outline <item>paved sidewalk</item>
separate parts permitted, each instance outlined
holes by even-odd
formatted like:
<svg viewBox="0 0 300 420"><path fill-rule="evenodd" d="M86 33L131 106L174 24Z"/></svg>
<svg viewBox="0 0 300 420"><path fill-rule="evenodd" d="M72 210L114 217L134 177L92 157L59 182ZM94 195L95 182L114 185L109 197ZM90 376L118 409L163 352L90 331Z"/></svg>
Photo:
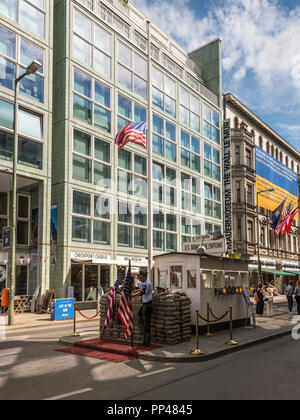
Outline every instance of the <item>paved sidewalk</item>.
<svg viewBox="0 0 300 420"><path fill-rule="evenodd" d="M286 297L278 299L274 307L274 316L269 318L257 318L257 324L256 328L249 327L234 329L233 334L233 340L238 342L238 345L234 346L226 344L229 340L229 331L224 331L216 333L209 339L201 334L199 347L205 354L201 356L194 356L189 353L196 348L196 340L195 335L191 341L177 345L169 346L162 346L158 349L137 354L139 359L156 362L175 363L199 362L214 359L240 350L285 336L291 335L291 331L295 326L292 319L298 315L295 310L291 316L288 312L287 305L285 305ZM59 341L65 345L71 345L80 340L80 338L62 337ZM84 337L84 340L100 338L97 334Z"/></svg>
<svg viewBox="0 0 300 420"><path fill-rule="evenodd" d="M51 317L50 314L42 314L24 313L22 314L15 314L13 326L8 326L8 316L1 316L2 320L4 317L6 324L6 331L9 332L19 331L26 330L34 328L39 328L60 326L65 325L72 325L74 320L51 321ZM77 323L89 322L93 321L99 323L99 316L93 320L87 320L82 317L78 312L76 316ZM96 315L96 310L85 310L81 312L88 317L92 317Z"/></svg>

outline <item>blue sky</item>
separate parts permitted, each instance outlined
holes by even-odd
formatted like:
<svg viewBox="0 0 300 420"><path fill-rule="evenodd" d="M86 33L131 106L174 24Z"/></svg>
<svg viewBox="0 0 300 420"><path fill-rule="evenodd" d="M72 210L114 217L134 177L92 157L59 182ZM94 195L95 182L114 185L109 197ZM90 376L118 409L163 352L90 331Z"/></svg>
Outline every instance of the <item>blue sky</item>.
<svg viewBox="0 0 300 420"><path fill-rule="evenodd" d="M223 41L223 93L231 92L235 95L284 138L300 151L300 0L133 0L136 5L151 17L156 24L172 36L185 48L189 51L194 49L220 36Z"/></svg>

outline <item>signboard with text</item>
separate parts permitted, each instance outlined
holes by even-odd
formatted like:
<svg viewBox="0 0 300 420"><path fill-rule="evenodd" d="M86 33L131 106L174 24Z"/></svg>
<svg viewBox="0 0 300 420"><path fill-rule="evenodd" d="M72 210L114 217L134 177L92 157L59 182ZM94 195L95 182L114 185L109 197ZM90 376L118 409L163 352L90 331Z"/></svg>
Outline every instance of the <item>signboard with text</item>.
<svg viewBox="0 0 300 420"><path fill-rule="evenodd" d="M232 208L232 178L231 155L231 134L230 119L224 120L223 131L223 149L224 171L223 175L224 183L224 234L226 241L226 248L229 253L233 252L233 231Z"/></svg>

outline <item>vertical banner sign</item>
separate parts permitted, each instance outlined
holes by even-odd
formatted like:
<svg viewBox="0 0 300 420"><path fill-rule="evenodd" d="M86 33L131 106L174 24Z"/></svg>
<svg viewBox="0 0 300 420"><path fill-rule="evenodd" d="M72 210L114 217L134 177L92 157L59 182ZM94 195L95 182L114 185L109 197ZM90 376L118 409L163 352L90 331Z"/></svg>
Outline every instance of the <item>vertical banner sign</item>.
<svg viewBox="0 0 300 420"><path fill-rule="evenodd" d="M39 220L39 208L34 208L36 209L32 209L31 220L32 218L31 227L31 236L30 261L30 272L36 272L37 270L38 254L38 242Z"/></svg>
<svg viewBox="0 0 300 420"><path fill-rule="evenodd" d="M231 136L230 119L224 120L223 129L223 148L224 170L224 234L225 235L227 252L232 254L233 250L233 231L232 208L232 180L231 157Z"/></svg>
<svg viewBox="0 0 300 420"><path fill-rule="evenodd" d="M52 271L56 270L56 253L57 243L58 223L58 206L59 205L55 204L51 206L51 228L50 257L50 270Z"/></svg>

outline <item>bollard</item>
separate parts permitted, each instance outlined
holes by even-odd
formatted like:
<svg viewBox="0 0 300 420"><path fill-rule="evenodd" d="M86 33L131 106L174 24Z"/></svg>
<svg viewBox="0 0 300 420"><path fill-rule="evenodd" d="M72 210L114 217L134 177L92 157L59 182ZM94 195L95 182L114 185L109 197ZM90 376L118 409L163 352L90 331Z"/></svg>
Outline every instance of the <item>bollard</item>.
<svg viewBox="0 0 300 420"><path fill-rule="evenodd" d="M211 304L207 303L207 330L206 337L211 337L214 335L210 333L210 305Z"/></svg>
<svg viewBox="0 0 300 420"><path fill-rule="evenodd" d="M204 355L205 353L200 350L199 347L199 312L200 311L196 310L196 349L190 352L192 353L189 354L194 355Z"/></svg>
<svg viewBox="0 0 300 420"><path fill-rule="evenodd" d="M77 333L76 330L76 303L74 303L74 308L73 323L73 333L69 335L71 336L69 337L78 337L81 335Z"/></svg>
<svg viewBox="0 0 300 420"><path fill-rule="evenodd" d="M225 344L230 345L238 345L238 342L237 342L233 340L233 308L234 307L230 306L230 340Z"/></svg>

